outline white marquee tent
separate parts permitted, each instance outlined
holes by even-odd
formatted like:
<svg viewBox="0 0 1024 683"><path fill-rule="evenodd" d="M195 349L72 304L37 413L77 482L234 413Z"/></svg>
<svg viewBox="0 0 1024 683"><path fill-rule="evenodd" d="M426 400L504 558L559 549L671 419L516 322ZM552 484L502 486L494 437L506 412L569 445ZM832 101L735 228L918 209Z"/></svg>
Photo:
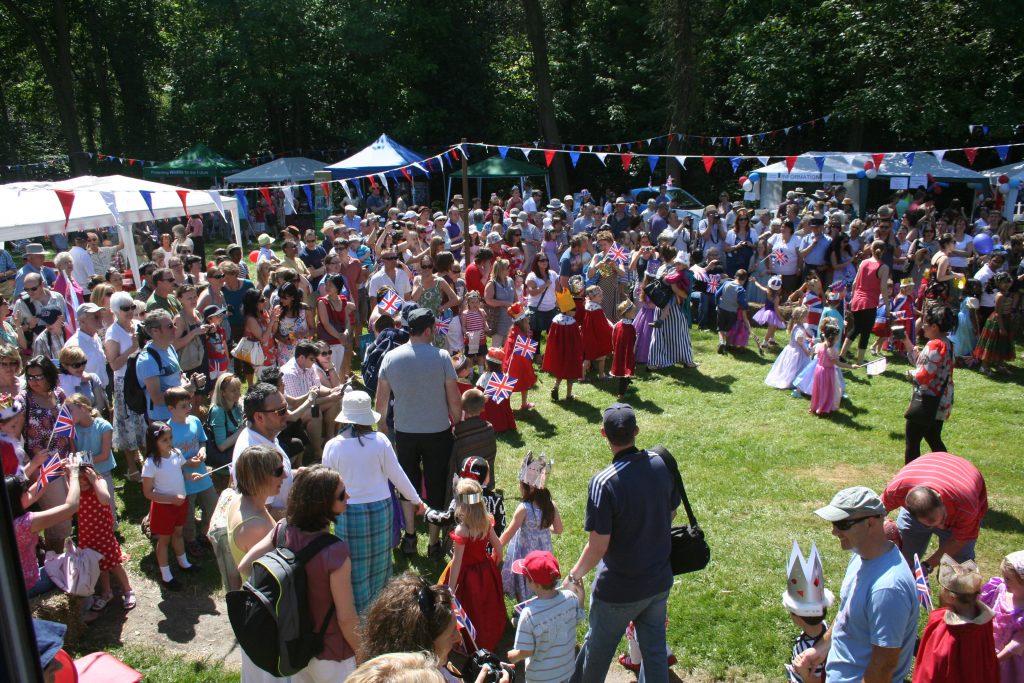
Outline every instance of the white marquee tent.
<svg viewBox="0 0 1024 683"><path fill-rule="evenodd" d="M1024 161L1018 161L1018 162L1001 166L983 171L981 172L992 185L997 184L997 180L1000 176L1005 175L1011 179L1018 178L1024 185ZM1017 208L1024 194L1020 188L1012 188L1006 197L1003 213L1006 218L1012 220L1016 214L1023 213ZM995 188L994 191L999 192Z"/></svg>
<svg viewBox="0 0 1024 683"><path fill-rule="evenodd" d="M121 241L127 246L128 257L136 282L140 281L131 223L184 216L186 211L179 193L184 193L188 214L230 211L236 243L242 244L236 198L222 197L214 191L195 190L118 175L97 177L83 176L55 182L20 182L0 186L0 240L7 241L48 235L65 230L65 212L56 190L74 192L74 197L66 228L69 232L103 228L117 224ZM147 205L146 196L152 204Z"/></svg>

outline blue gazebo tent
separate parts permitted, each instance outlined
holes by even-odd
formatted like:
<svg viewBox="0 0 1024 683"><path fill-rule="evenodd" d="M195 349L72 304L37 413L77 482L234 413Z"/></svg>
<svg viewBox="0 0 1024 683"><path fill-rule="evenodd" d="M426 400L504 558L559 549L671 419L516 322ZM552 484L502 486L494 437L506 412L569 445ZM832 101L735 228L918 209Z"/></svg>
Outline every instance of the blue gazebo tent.
<svg viewBox="0 0 1024 683"><path fill-rule="evenodd" d="M383 133L379 138L366 148L345 159L325 167L325 169L330 171L333 179L346 179L354 177L382 173L417 162L423 162L423 156L404 147Z"/></svg>

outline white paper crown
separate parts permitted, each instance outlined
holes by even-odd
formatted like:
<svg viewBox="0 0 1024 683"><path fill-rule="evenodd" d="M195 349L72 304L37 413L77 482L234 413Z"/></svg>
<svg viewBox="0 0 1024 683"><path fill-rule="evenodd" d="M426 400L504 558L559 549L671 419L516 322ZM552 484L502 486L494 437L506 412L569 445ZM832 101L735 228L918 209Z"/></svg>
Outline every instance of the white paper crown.
<svg viewBox="0 0 1024 683"><path fill-rule="evenodd" d="M787 570L787 587L782 596L783 605L790 612L798 616L820 616L824 610L830 606L834 599L833 593L824 587L823 568L816 545L812 543L809 557L804 558L797 542L794 540Z"/></svg>
<svg viewBox="0 0 1024 683"><path fill-rule="evenodd" d="M546 488L546 480L551 470L553 464L553 460L548 460L546 455L543 453L538 457L534 457L532 451L528 451L522 463L518 480L534 488L541 489Z"/></svg>

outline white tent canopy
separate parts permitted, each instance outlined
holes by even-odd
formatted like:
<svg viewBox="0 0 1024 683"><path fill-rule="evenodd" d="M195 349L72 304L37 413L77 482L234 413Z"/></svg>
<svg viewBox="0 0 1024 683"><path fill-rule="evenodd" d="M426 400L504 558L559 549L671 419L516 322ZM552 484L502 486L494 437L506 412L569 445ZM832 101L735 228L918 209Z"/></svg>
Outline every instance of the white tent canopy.
<svg viewBox="0 0 1024 683"><path fill-rule="evenodd" d="M65 213L55 190L74 192L74 198L67 224L67 231L93 230L117 225L122 242L129 247L128 255L136 282L140 282L133 238L130 226L135 222L184 216L186 212L178 192L184 192L189 214L230 210L236 242L242 244L236 198L232 197L221 198L218 193L190 189L118 175L101 177L83 176L56 182L20 182L0 186L0 204L4 209L0 214L0 240L7 241L48 235L65 230ZM152 209L146 203L143 192L149 193Z"/></svg>
<svg viewBox="0 0 1024 683"><path fill-rule="evenodd" d="M1015 163L1005 165L982 171L981 174L994 185L997 184L997 180L1000 176L1006 174L1010 179L1017 178L1024 184L1024 161L1020 161ZM1022 196L1021 192L1024 187L1012 188L1006 196L1006 200L1004 204L1003 215L1008 219L1013 219L1014 215L1023 213L1016 208L1018 202Z"/></svg>
<svg viewBox="0 0 1024 683"><path fill-rule="evenodd" d="M761 176L756 187L761 206L777 206L783 199L783 183L842 183L846 185L848 195L859 205L860 187L855 175L858 168L841 157L812 153L798 156L790 172L785 161L777 162L754 170ZM815 156L824 157L824 162L820 171Z"/></svg>

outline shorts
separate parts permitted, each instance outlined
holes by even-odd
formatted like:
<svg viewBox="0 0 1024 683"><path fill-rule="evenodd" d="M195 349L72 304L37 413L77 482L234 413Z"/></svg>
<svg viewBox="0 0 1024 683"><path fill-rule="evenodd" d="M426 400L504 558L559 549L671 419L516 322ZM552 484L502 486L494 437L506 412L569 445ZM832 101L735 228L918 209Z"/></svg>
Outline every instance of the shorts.
<svg viewBox="0 0 1024 683"><path fill-rule="evenodd" d="M446 509L449 501L446 495L448 487L449 462L454 442L451 430L435 433L409 433L396 430L395 435L396 454L399 462L413 486L426 492L424 499L431 508L438 509Z"/></svg>
<svg viewBox="0 0 1024 683"><path fill-rule="evenodd" d="M738 315L737 311L726 311L718 307L717 312L717 331L728 333L736 322Z"/></svg>
<svg viewBox="0 0 1024 683"><path fill-rule="evenodd" d="M175 529L184 526L188 509L187 499L176 505L151 502L149 518L151 533L155 536L173 535Z"/></svg>

